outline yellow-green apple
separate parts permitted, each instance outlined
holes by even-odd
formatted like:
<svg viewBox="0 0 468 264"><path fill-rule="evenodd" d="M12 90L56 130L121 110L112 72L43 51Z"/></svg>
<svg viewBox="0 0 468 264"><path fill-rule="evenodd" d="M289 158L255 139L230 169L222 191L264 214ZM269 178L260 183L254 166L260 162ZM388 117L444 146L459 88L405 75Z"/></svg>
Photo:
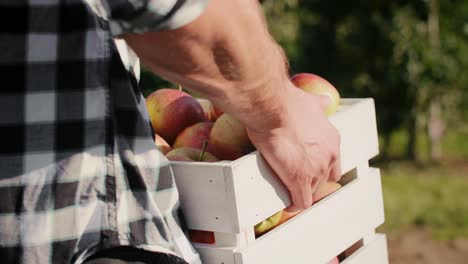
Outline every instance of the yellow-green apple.
<svg viewBox="0 0 468 264"><path fill-rule="evenodd" d="M281 210L268 218L259 223L254 226L254 230L255 234L257 237L269 231L278 225L279 222L281 218L283 211Z"/></svg>
<svg viewBox="0 0 468 264"><path fill-rule="evenodd" d="M331 182L326 182L323 184L319 185L319 186L313 194L313 202L317 202L319 201L330 194L342 187L339 183ZM279 226L291 218L295 216L301 212L303 210L294 210L290 208L285 208L284 210L283 208L283 213L279 222L278 223Z"/></svg>
<svg viewBox="0 0 468 264"><path fill-rule="evenodd" d="M200 149L190 148L182 147L184 148L177 148L172 150L166 154L166 157L171 161L195 161L210 162L214 162L219 161L219 159L210 153Z"/></svg>
<svg viewBox="0 0 468 264"><path fill-rule="evenodd" d="M325 110L326 115L329 116L333 114L337 111L339 105L340 97L338 90L329 82L323 78L317 75L309 73L301 73L294 75L291 79L292 83L297 87L305 91L313 94L322 96L326 96L330 98L330 103Z"/></svg>
<svg viewBox="0 0 468 264"><path fill-rule="evenodd" d="M172 149L170 145L161 137L159 135L155 134L155 143L158 149L165 155Z"/></svg>
<svg viewBox="0 0 468 264"><path fill-rule="evenodd" d="M197 100L187 93L174 89L160 89L150 94L146 99L146 104L152 125L156 133L166 140L170 144L172 144L177 135L184 129L189 126L206 120L203 109Z"/></svg>
<svg viewBox="0 0 468 264"><path fill-rule="evenodd" d="M205 114L206 119L212 122L215 122L223 113L220 109L215 106L210 100L202 98L197 98L198 103L199 102L203 109Z"/></svg>
<svg viewBox="0 0 468 264"><path fill-rule="evenodd" d="M195 124L184 129L177 137L174 142L173 147L174 148L189 147L193 148L202 149L204 142L208 142L212 128L214 123L212 122L200 122Z"/></svg>
<svg viewBox="0 0 468 264"><path fill-rule="evenodd" d="M255 148L249 138L245 126L238 120L232 116L226 113L225 113L219 117L214 124L210 134L208 150L217 157L223 160L235 160L255 150Z"/></svg>

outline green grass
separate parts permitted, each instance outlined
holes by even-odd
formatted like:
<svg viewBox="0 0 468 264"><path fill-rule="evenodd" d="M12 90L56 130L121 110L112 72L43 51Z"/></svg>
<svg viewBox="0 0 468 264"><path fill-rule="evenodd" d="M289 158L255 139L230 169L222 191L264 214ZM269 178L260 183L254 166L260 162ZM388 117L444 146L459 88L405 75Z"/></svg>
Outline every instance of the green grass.
<svg viewBox="0 0 468 264"><path fill-rule="evenodd" d="M447 133L447 134L443 142L443 150L447 153L445 154L453 158L463 158L467 160L468 160L468 128L463 129L465 130L460 130L455 133Z"/></svg>
<svg viewBox="0 0 468 264"><path fill-rule="evenodd" d="M447 165L435 167L419 167L406 163L390 163L382 167L382 180L385 206L386 222L381 229L386 232L393 232L414 226L423 227L431 230L435 237L441 239L452 239L462 237L468 237L468 165L460 163L453 165Z"/></svg>

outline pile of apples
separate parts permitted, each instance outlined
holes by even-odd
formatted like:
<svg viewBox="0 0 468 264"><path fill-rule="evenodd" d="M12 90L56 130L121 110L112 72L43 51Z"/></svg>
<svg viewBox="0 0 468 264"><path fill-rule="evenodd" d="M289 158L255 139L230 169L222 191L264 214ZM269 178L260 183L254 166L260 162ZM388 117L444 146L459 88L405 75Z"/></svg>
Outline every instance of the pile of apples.
<svg viewBox="0 0 468 264"><path fill-rule="evenodd" d="M171 161L182 161L215 162L221 160L234 160L243 156L255 150L248 136L244 125L232 116L223 112L206 99L195 98L188 94L180 90L174 89L160 89L149 95L146 99L146 103L152 126L156 132L155 137L155 143L159 150Z"/></svg>
<svg viewBox="0 0 468 264"><path fill-rule="evenodd" d="M255 150L253 145L248 136L244 125L231 115L224 113L216 106L206 99L195 98L179 89L160 89L149 95L146 99L146 104L152 125L156 133L155 138L155 144L164 155L171 161L214 162L221 160L235 160ZM324 111L327 116L334 114L338 109L340 96L336 88L329 82L320 76L309 73L300 73L291 77L292 83L297 87L312 94L330 97L330 103ZM277 227L302 211L292 212L284 209L254 226L255 235L258 237ZM189 238L194 242L211 244L215 243L213 232L197 230L189 230ZM312 201L316 202L339 189L341 185L337 183L324 183L314 194ZM334 259L329 263L339 263Z"/></svg>
<svg viewBox="0 0 468 264"><path fill-rule="evenodd" d="M208 99L195 98L179 89L159 89L149 95L145 100L152 126L155 132L155 143L159 150L171 161L182 161L215 162L221 160L235 160L255 150L254 146L248 136L244 125L230 114L224 113ZM325 79L317 75L309 73L295 74L291 79L293 84L304 91L314 94L329 97L331 102L325 112L328 116L335 113L338 108L340 96L336 88Z"/></svg>

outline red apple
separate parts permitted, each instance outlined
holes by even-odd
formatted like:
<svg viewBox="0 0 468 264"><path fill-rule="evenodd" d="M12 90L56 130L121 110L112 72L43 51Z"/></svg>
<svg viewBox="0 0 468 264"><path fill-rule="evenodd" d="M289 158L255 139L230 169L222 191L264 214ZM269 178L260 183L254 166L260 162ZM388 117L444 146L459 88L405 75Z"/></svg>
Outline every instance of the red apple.
<svg viewBox="0 0 468 264"><path fill-rule="evenodd" d="M228 114L224 113L215 122L210 134L209 149L215 156L223 160L235 160L251 152L255 149L249 138L245 127L239 120Z"/></svg>
<svg viewBox="0 0 468 264"><path fill-rule="evenodd" d="M211 116L213 120L212 120L213 122L217 120L224 112L215 105L213 103L213 108L211 114Z"/></svg>
<svg viewBox="0 0 468 264"><path fill-rule="evenodd" d="M155 134L155 143L158 149L165 155L172 149L170 145L161 137L159 135Z"/></svg>
<svg viewBox="0 0 468 264"><path fill-rule="evenodd" d="M359 240L348 248L343 252L340 255L340 257L345 258L347 258L353 254L361 248L364 246L363 240Z"/></svg>
<svg viewBox="0 0 468 264"><path fill-rule="evenodd" d="M339 105L340 97L339 93L335 87L329 82L323 78L317 75L309 73L301 73L294 75L291 79L292 83L297 87L305 91L316 95L327 96L330 98L330 103L325 110L326 115L329 116L333 114L337 111Z"/></svg>
<svg viewBox="0 0 468 264"><path fill-rule="evenodd" d="M203 109L204 110L206 119L212 122L215 122L223 113L220 109L215 106L210 100L201 98L197 98L198 103L199 102Z"/></svg>
<svg viewBox="0 0 468 264"><path fill-rule="evenodd" d="M200 122L184 129L177 137L174 142L173 147L174 148L189 147L193 148L202 149L204 142L208 142L212 128L214 124L213 122Z"/></svg>
<svg viewBox="0 0 468 264"><path fill-rule="evenodd" d="M184 92L173 89L160 89L150 94L146 99L146 104L152 125L157 134L164 138L169 144L172 144L177 135L185 128L196 123L205 121L205 117L203 109L196 99Z"/></svg>
<svg viewBox="0 0 468 264"><path fill-rule="evenodd" d="M189 229L188 232L188 236L190 241L192 242L209 244L213 244L215 243L215 239L214 232L210 231L197 230L193 230Z"/></svg>
<svg viewBox="0 0 468 264"><path fill-rule="evenodd" d="M220 160L210 153L203 150L192 148L187 148L183 147L185 148L177 148L172 150L166 154L166 157L171 161L187 161L194 162L192 161L214 162L218 161Z"/></svg>

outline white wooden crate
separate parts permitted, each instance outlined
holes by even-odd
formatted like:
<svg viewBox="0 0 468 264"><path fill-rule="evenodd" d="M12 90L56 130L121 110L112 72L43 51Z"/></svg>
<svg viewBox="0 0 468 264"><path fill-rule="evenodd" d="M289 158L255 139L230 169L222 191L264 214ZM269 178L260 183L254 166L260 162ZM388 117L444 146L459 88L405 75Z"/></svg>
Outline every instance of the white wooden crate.
<svg viewBox="0 0 468 264"><path fill-rule="evenodd" d="M216 243L213 245L195 244L205 264L225 264L232 263L241 264L284 263L288 261L292 263L324 263L360 239L373 237L375 228L384 222L380 177L377 169L369 169L368 160L378 154L378 140L373 99L342 99L339 111L329 119L341 133L341 162L343 173L347 173L342 181L345 185L339 190L274 230L255 240L253 226L277 212L290 204L289 196L284 186L268 167L257 151L234 161L223 161L214 163L192 162L171 162L180 194L181 205L190 229L211 231L215 232Z"/></svg>

